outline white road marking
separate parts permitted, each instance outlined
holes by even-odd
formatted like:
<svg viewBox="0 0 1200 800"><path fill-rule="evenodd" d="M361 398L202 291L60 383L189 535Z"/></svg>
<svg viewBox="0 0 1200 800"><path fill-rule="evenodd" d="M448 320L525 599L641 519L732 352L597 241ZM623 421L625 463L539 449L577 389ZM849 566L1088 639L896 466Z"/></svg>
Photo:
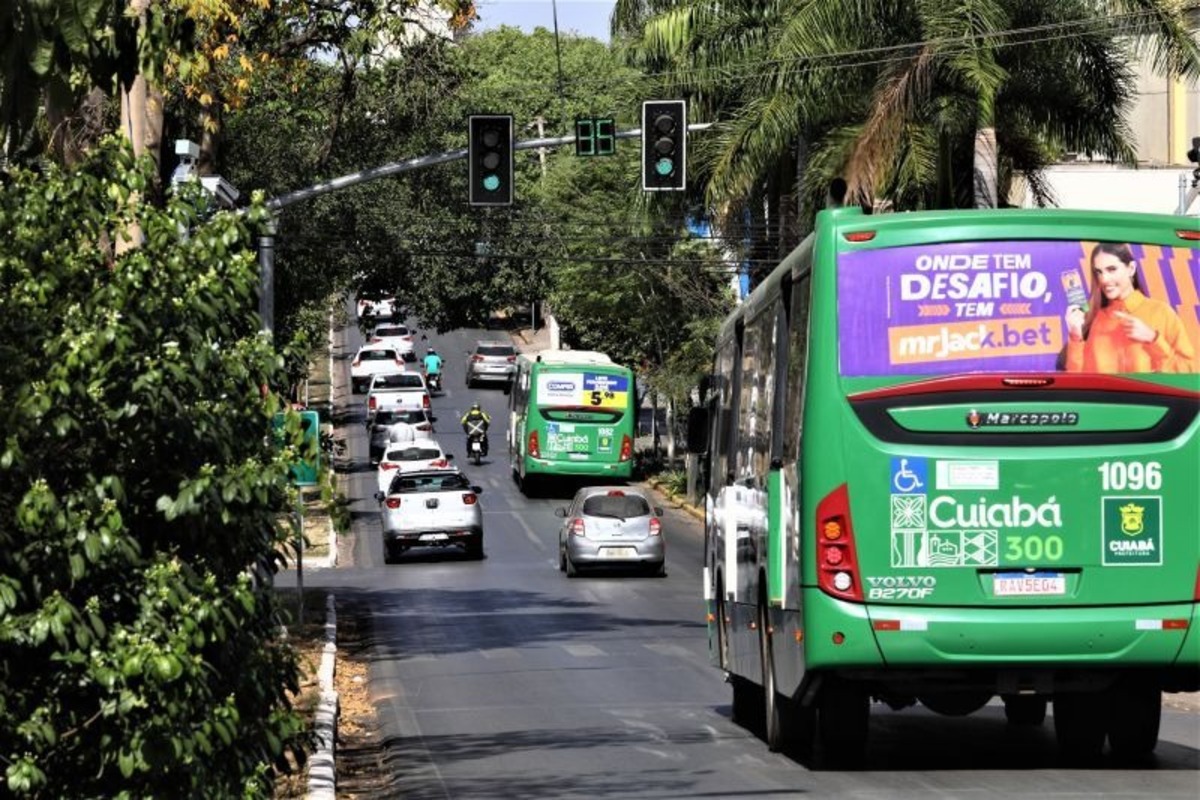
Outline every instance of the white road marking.
<svg viewBox="0 0 1200 800"><path fill-rule="evenodd" d="M563 645L563 648L571 655L577 657L594 657L606 655L604 651L592 645Z"/></svg>

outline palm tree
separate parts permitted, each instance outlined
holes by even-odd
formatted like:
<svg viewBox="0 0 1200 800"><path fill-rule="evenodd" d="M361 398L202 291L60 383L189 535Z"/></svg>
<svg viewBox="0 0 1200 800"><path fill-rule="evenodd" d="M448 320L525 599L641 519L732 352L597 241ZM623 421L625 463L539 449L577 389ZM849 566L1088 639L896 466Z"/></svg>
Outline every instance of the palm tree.
<svg viewBox="0 0 1200 800"><path fill-rule="evenodd" d="M629 56L663 80L663 90L685 94L699 113L719 121L716 133L698 147L708 204L722 211L755 205L762 193L782 190L781 198L803 197L803 218L813 214L833 176L844 176L852 201L903 208L990 205L1015 173L1025 173L1038 203L1051 201L1041 173L1063 150L1097 153L1127 164L1137 158L1123 116L1135 93L1131 63L1145 55L1160 72L1191 78L1200 77L1200 48L1187 31L1185 13L1175 0L949 0L900 4L887 0L745 0L717 3L710 0L617 0L613 33L633 36ZM799 226L791 225L787 238L799 236Z"/></svg>

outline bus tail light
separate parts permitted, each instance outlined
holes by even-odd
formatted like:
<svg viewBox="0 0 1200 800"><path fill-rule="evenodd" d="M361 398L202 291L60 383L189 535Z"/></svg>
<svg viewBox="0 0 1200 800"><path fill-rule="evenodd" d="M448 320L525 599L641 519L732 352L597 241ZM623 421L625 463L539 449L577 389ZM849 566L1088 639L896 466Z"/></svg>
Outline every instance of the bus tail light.
<svg viewBox="0 0 1200 800"><path fill-rule="evenodd" d="M1193 599L1198 602L1200 602L1200 565L1198 565L1197 570L1196 579L1194 589L1194 595Z"/></svg>
<svg viewBox="0 0 1200 800"><path fill-rule="evenodd" d="M649 522L649 534L652 536L661 536L661 523L659 519L652 517Z"/></svg>
<svg viewBox="0 0 1200 800"><path fill-rule="evenodd" d="M585 524L583 518L574 518L570 524L570 534L576 536L586 538Z"/></svg>
<svg viewBox="0 0 1200 800"><path fill-rule="evenodd" d="M817 558L818 584L826 593L842 599L863 602L863 596L859 576L853 532L851 521L847 484L842 484L824 498L818 505L816 517Z"/></svg>
<svg viewBox="0 0 1200 800"><path fill-rule="evenodd" d="M1180 239L1196 241L1200 239L1200 231L1187 228L1183 229L1180 229L1175 232Z"/></svg>
<svg viewBox="0 0 1200 800"><path fill-rule="evenodd" d="M529 433L527 443L527 451L529 456L535 458L540 458L540 450L537 431L535 429Z"/></svg>
<svg viewBox="0 0 1200 800"><path fill-rule="evenodd" d="M633 442L631 438L628 434L623 435L619 456L619 461L623 462L631 460L633 456Z"/></svg>

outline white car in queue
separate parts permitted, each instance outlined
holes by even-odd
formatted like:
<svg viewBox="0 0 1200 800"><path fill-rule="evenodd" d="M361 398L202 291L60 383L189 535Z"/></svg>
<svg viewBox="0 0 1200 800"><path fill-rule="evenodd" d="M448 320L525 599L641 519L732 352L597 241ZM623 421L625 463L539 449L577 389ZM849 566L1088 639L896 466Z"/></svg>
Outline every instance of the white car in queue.
<svg viewBox="0 0 1200 800"><path fill-rule="evenodd" d="M455 469L451 465L454 456L445 452L437 441L429 438L415 439L408 441L389 442L377 468L377 491L386 493L396 475L410 472L443 469Z"/></svg>
<svg viewBox="0 0 1200 800"><path fill-rule="evenodd" d="M414 337L417 333L406 325L398 323L381 323L373 328L368 339L368 343L394 347L406 362L415 362L416 358Z"/></svg>
<svg viewBox="0 0 1200 800"><path fill-rule="evenodd" d="M367 390L367 421L372 421L378 413L385 411L404 410L420 410L431 411L431 399L423 376L419 372L389 371L373 375Z"/></svg>
<svg viewBox="0 0 1200 800"><path fill-rule="evenodd" d="M392 346L367 344L358 350L351 364L350 370L352 393L361 393L366 391L375 375L405 370L405 364L399 351Z"/></svg>
<svg viewBox="0 0 1200 800"><path fill-rule="evenodd" d="M483 558L483 526L478 497L483 487L470 484L466 476L455 470L440 469L409 472L396 474L386 492L377 492L376 497L381 503L382 533L385 563L392 563L408 549L429 547L442 548L453 546L462 548L470 558Z"/></svg>

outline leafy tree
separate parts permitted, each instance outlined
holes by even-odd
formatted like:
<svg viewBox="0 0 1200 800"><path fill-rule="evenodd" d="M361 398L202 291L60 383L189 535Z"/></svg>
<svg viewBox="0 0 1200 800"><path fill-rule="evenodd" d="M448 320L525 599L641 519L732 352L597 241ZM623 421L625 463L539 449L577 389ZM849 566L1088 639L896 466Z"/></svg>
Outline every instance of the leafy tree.
<svg viewBox="0 0 1200 800"><path fill-rule="evenodd" d="M1194 78L1200 74L1200 47L1187 28L1184 9L1173 0L940 0L918 3L845 0L793 3L757 2L713 3L706 0L617 0L616 29L631 37L630 58L648 70L661 71L667 84L693 99L699 109L721 125L702 150L708 202L727 211L727 229L737 227L742 208L770 207L769 220L753 233L779 236L777 254L789 248L803 228L794 215L799 195L808 218L816 211L833 176L846 176L852 200L904 208L975 205L976 175L990 168L980 160L992 138L997 143L1000 189L1018 172L1026 174L1040 202L1049 200L1039 174L1062 149L1098 153L1129 163L1135 158L1123 117L1135 92L1129 63L1144 53L1161 72Z"/></svg>
<svg viewBox="0 0 1200 800"><path fill-rule="evenodd" d="M266 436L277 403L260 388L282 383L279 356L256 329L257 271L244 222L227 213L201 224L202 200L194 194L173 200L164 211L127 202L151 181L148 162L135 166L127 151L109 144L71 172L9 172L0 195L0 227L10 233L0 252L0 424L4 438L0 466L0 747L9 794L33 797L270 796L270 766L299 736L303 724L290 710L285 691L298 688L294 653L278 637L280 614L270 583L286 533L276 521L286 504L288 449L278 450ZM127 230L134 214L146 238L141 247L116 255L109 232Z"/></svg>

